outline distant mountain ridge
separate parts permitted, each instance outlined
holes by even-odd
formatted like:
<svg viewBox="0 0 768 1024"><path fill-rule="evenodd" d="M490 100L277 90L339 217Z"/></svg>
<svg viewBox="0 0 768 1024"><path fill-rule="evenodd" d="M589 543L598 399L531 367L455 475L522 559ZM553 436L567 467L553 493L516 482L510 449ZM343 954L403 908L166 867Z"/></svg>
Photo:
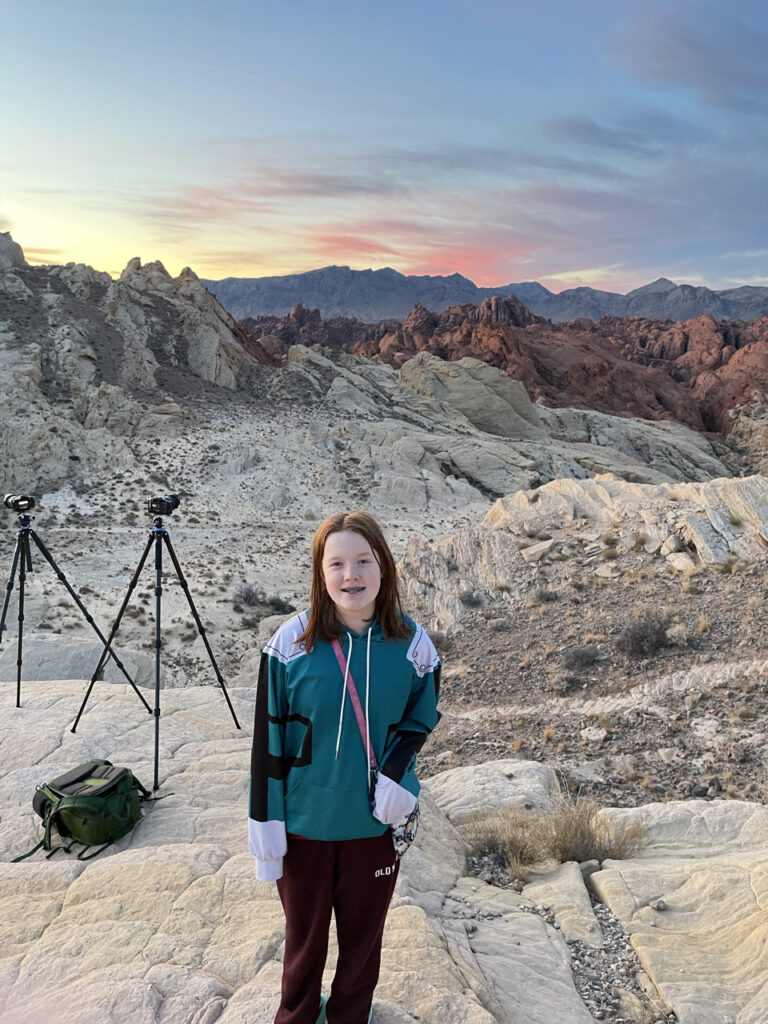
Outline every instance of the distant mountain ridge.
<svg viewBox="0 0 768 1024"><path fill-rule="evenodd" d="M463 275L431 276L404 275L391 268L355 270L345 266L330 266L300 274L257 278L227 278L220 280L203 280L206 286L236 319L259 315L284 316L297 304L318 309L324 318L343 316L370 322L392 319L403 320L417 303L437 312L467 302L478 305L487 297L514 294L535 314L559 322L588 318L596 321L605 315L621 317L633 315L657 319L683 320L707 314L724 319L753 320L768 313L768 287L745 286L719 291L700 286L680 285L663 277L624 295L586 287L574 288L555 294L537 282L512 283L495 287L479 287Z"/></svg>

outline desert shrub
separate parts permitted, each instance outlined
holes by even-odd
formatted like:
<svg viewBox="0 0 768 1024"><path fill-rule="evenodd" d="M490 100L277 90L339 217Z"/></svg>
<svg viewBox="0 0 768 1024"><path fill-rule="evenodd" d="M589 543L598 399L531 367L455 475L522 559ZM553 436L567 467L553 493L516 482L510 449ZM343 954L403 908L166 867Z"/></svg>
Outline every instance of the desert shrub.
<svg viewBox="0 0 768 1024"><path fill-rule="evenodd" d="M289 602L276 595L272 595L267 598L266 602L267 606L271 609L274 614L288 614L295 611L295 607Z"/></svg>
<svg viewBox="0 0 768 1024"><path fill-rule="evenodd" d="M265 614L287 614L295 610L294 606L276 595L269 595L262 589L253 584L243 583L237 587L234 593L234 601L236 605L261 608L265 610Z"/></svg>
<svg viewBox="0 0 768 1024"><path fill-rule="evenodd" d="M589 667L597 661L598 657L598 651L594 645L585 645L569 649L564 652L561 658L561 662L566 669L572 670Z"/></svg>
<svg viewBox="0 0 768 1024"><path fill-rule="evenodd" d="M643 849L648 844L647 827L637 822L624 824L609 817L593 799L578 797L574 800L562 794L554 801L551 811L545 814L532 813L519 806L510 806L494 814L476 818L460 826L459 830L474 856L491 856L505 863L510 874L525 881L530 866L554 858L560 862L614 859L626 859Z"/></svg>
<svg viewBox="0 0 768 1024"><path fill-rule="evenodd" d="M556 601L559 596L558 592L554 590L540 588L535 590L534 595L536 601L542 603L548 603Z"/></svg>
<svg viewBox="0 0 768 1024"><path fill-rule="evenodd" d="M254 606L262 603L263 593L255 584L247 583L243 583L235 589L234 596L237 603L248 606Z"/></svg>
<svg viewBox="0 0 768 1024"><path fill-rule="evenodd" d="M652 610L646 612L635 621L626 626L619 636L617 642L618 649L631 657L641 657L655 654L668 645L667 630L670 623L668 613Z"/></svg>
<svg viewBox="0 0 768 1024"><path fill-rule="evenodd" d="M738 559L734 556L728 556L725 561L717 565L717 571L722 574L732 574L736 572L738 567Z"/></svg>

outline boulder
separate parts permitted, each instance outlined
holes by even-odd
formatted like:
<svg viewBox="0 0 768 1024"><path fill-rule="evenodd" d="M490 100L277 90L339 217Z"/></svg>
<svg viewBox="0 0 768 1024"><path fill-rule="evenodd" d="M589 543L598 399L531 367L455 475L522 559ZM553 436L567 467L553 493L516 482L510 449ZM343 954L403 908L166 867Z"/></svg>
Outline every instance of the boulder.
<svg viewBox="0 0 768 1024"><path fill-rule="evenodd" d="M23 251L20 245L13 240L10 232L0 232L0 271L17 267L23 267L27 266Z"/></svg>
<svg viewBox="0 0 768 1024"><path fill-rule="evenodd" d="M544 813L551 807L553 799L559 791L556 775L552 769L539 763L506 759L475 766L450 769L431 777L425 784L440 809L452 824L459 825L496 812L510 806L518 806L533 813Z"/></svg>
<svg viewBox="0 0 768 1024"><path fill-rule="evenodd" d="M642 853L626 862L608 861L589 881L598 895L624 923L642 965L665 1000L674 1010L679 1024L718 1024L725 1020L741 1022L768 1020L768 966L762 953L768 934L765 910L768 863L764 840L768 831L768 809L757 804L716 800L676 802L610 812L618 822L639 821L648 827L650 843Z"/></svg>

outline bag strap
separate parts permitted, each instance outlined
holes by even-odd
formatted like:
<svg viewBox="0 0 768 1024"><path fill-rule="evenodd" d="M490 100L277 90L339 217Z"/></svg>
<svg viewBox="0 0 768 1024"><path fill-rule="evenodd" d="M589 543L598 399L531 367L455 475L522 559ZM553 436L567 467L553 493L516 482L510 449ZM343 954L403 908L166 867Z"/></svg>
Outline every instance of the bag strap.
<svg viewBox="0 0 768 1024"><path fill-rule="evenodd" d="M149 790L145 788L139 780L138 780L134 774L132 786L139 791L140 801L143 802L160 799L161 797L153 797Z"/></svg>
<svg viewBox="0 0 768 1024"><path fill-rule="evenodd" d="M15 863L20 862L24 860L39 850L44 845L44 840L41 839L34 847L27 852L17 857L12 859L11 863Z"/></svg>
<svg viewBox="0 0 768 1024"><path fill-rule="evenodd" d="M364 748L366 747L366 738L365 719L360 700L351 672L348 668L339 639L335 638L331 643L342 673L347 682L347 687L355 714ZM369 742L368 747L370 772L378 773L378 764L373 747Z"/></svg>

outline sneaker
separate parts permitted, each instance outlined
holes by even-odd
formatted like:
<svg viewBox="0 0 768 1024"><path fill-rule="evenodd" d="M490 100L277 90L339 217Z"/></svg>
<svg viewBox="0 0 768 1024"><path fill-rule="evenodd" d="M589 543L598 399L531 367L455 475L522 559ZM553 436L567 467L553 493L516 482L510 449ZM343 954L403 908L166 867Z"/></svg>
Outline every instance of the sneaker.
<svg viewBox="0 0 768 1024"><path fill-rule="evenodd" d="M327 998L325 995L321 995L320 1002L320 1009L316 1020L316 1024L325 1024L326 1020L326 1010Z"/></svg>

